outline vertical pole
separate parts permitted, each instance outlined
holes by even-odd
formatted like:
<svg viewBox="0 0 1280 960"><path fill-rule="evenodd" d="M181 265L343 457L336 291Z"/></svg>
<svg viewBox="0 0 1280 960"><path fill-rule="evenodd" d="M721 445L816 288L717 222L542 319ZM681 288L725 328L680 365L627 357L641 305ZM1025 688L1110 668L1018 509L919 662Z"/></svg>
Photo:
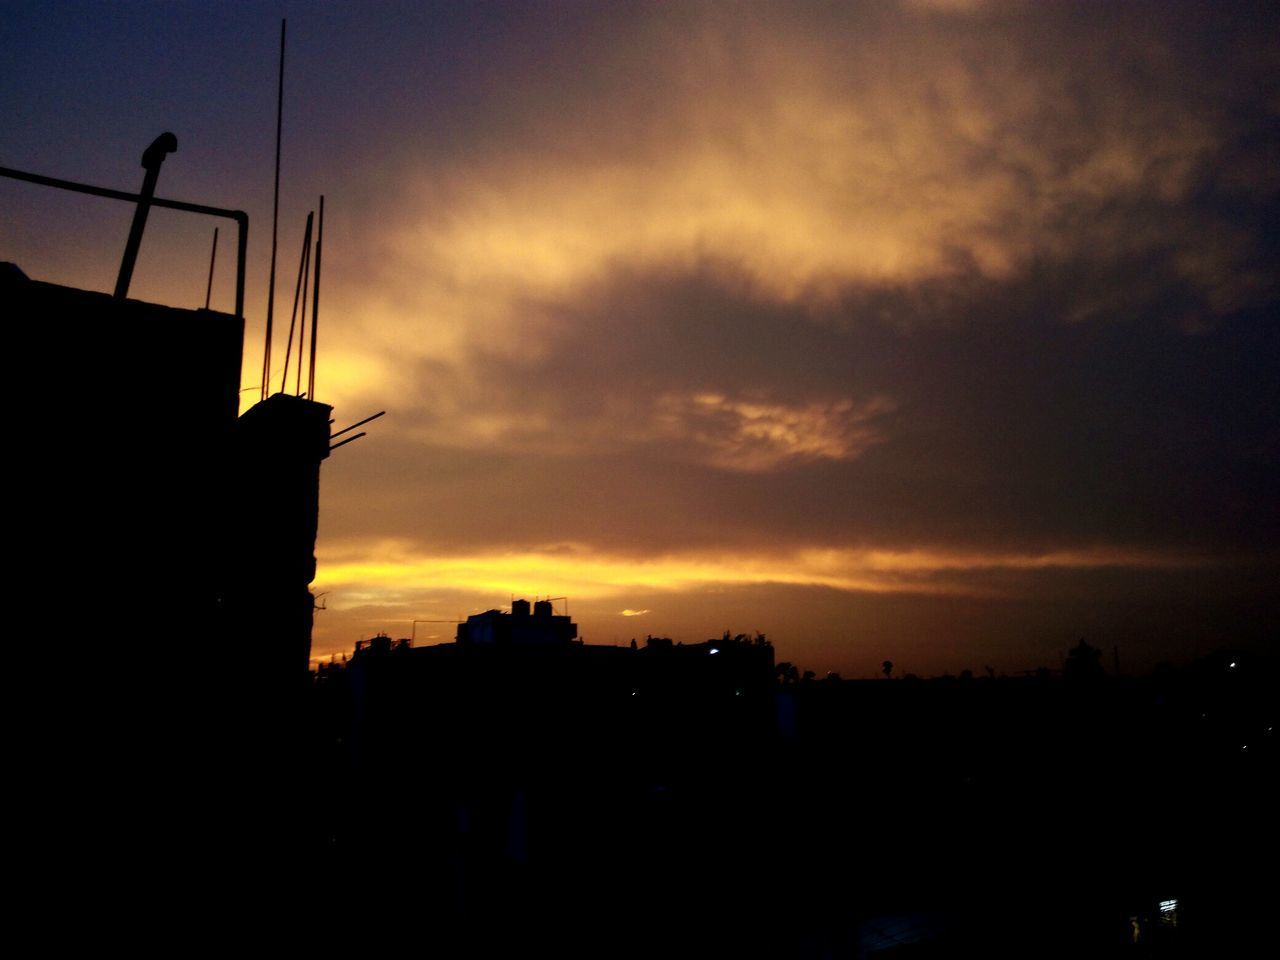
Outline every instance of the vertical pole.
<svg viewBox="0 0 1280 960"><path fill-rule="evenodd" d="M298 334L299 338L296 377L295 395L301 395L301 377L303 366L303 348L306 323L307 295L309 288L311 261L310 248L310 229L307 230L307 249L304 261L302 284L301 307L299 318ZM284 381L282 377L282 392L284 392ZM310 216L307 227L310 228Z"/></svg>
<svg viewBox="0 0 1280 960"><path fill-rule="evenodd" d="M324 212L324 195L320 196L319 221L315 253L315 263L314 294L310 351L308 399L314 400L314 396L318 319L318 309L320 289L322 244L323 236Z"/></svg>
<svg viewBox="0 0 1280 960"><path fill-rule="evenodd" d="M161 165L166 155L177 150L177 140L173 133L167 132L157 137L143 154L141 164L146 171L127 241L114 293L115 299L124 299L127 295L155 189Z"/></svg>
<svg viewBox="0 0 1280 960"><path fill-rule="evenodd" d="M300 298L305 310L307 267L310 261L310 252L313 223L313 213L309 211L305 226L301 257L295 288L295 295L291 315L291 322L286 342L287 346L284 368L282 375L280 392L284 392L287 379L287 372L291 357L292 339L297 320ZM302 363L301 336L297 361L300 375Z"/></svg>
<svg viewBox="0 0 1280 960"><path fill-rule="evenodd" d="M261 398L266 399L268 395L273 326L273 315L278 235L278 220L283 94L285 56L286 20L282 19L280 45L275 163L273 203L273 224L265 339L262 380Z"/></svg>
<svg viewBox="0 0 1280 960"><path fill-rule="evenodd" d="M211 295L211 290L216 260L216 255L218 243L219 228L215 227L213 239L206 295L205 308L207 311L210 307Z"/></svg>
<svg viewBox="0 0 1280 960"><path fill-rule="evenodd" d="M248 233L248 215L238 210L236 217L238 232L235 302L235 314L243 323Z"/></svg>

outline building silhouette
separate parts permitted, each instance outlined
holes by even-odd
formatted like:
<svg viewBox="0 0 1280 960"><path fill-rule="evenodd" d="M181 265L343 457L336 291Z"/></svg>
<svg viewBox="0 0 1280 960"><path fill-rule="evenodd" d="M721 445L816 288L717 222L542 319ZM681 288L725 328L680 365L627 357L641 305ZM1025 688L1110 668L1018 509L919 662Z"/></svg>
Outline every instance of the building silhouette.
<svg viewBox="0 0 1280 960"><path fill-rule="evenodd" d="M13 541L22 607L18 635L49 637L27 651L34 661L18 699L32 733L25 781L39 790L33 842L45 852L32 871L37 876L49 864L48 890L64 889L69 880L56 872L75 862L75 887L93 891L91 913L113 926L129 923L118 872L125 863L138 875L129 891L150 907L148 935L207 928L211 916L272 897L264 876L298 875L306 835L305 736L319 466L329 453L329 407L304 397L275 395L238 417L244 330L243 299L247 218L243 213L153 197L160 162L177 141L168 133L147 149L143 193L133 194L4 169L6 177L132 203L136 210L114 296L31 279L14 263L0 264L0 308L10 320L16 355L11 384L31 405L31 428L24 432L29 468L18 473L13 502L23 516ZM151 205L230 218L241 225L235 313L165 306L129 299L127 287ZM228 870L238 881L229 887L219 876ZM227 668L232 656L253 666Z"/></svg>

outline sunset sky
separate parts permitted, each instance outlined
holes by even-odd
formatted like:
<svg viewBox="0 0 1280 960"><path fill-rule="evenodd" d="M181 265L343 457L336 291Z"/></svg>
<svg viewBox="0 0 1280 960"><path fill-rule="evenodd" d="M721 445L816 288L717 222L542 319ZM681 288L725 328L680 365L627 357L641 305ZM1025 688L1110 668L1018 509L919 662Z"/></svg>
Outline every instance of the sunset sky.
<svg viewBox="0 0 1280 960"><path fill-rule="evenodd" d="M323 658L379 631L408 635L412 620L450 620L518 597L562 596L589 643L661 634L680 640L763 631L782 659L822 672L871 675L887 657L901 674L1054 666L1081 637L1140 670L1228 645L1265 648L1280 632L1280 7L1272 3L902 0L846 3L0 3L0 165L136 191L141 151L163 130L179 141L160 174L159 195L247 210L251 217L244 394L257 401L269 255L280 17L288 17L277 320L286 326L306 213L326 194L325 247L317 399L334 404L337 428L385 408L367 437L335 453L323 468L314 653ZM33 278L110 291L132 209L0 179L0 259L16 261ZM203 306L212 222L157 210L150 216L131 296L184 307ZM234 238L223 229L214 306L232 309ZM149 397L143 384L121 383L118 407L140 413ZM417 625L418 642L452 638L452 626Z"/></svg>

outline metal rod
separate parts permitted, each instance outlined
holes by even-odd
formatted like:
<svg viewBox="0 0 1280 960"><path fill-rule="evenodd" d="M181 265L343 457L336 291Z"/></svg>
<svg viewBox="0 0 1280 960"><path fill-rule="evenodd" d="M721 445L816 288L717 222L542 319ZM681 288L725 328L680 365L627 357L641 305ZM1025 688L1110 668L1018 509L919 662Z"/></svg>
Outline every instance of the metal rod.
<svg viewBox="0 0 1280 960"><path fill-rule="evenodd" d="M349 443L359 439L367 435L367 432L362 432L351 437L336 444L334 444L329 447L329 451L331 452Z"/></svg>
<svg viewBox="0 0 1280 960"><path fill-rule="evenodd" d="M318 310L320 290L322 244L324 219L324 196L320 195L319 220L315 253L314 297L310 349L309 377L307 395L308 399L314 400L314 396L318 319Z"/></svg>
<svg viewBox="0 0 1280 960"><path fill-rule="evenodd" d="M281 392L284 392L291 352L293 334L297 317L300 296L305 307L305 287L304 272L309 259L311 234L312 232L313 216L310 211L306 221L301 255L294 296L284 369L281 384ZM298 361L300 370L301 366L301 348L300 346Z"/></svg>
<svg viewBox="0 0 1280 960"><path fill-rule="evenodd" d="M335 433L332 433L330 439L341 435L366 424L386 414L385 410L377 413L355 423Z"/></svg>
<svg viewBox="0 0 1280 960"><path fill-rule="evenodd" d="M273 324L273 315L278 237L279 193L285 53L286 20L282 18L280 47L275 162L273 202L272 244L271 251L262 380L263 389L262 398L266 398L268 393Z"/></svg>
<svg viewBox="0 0 1280 960"><path fill-rule="evenodd" d="M117 279L114 295L116 299L125 299L129 288L161 166L166 156L177 150L177 138L170 132L165 132L156 138L143 153L141 163L145 171L144 177Z"/></svg>
<svg viewBox="0 0 1280 960"><path fill-rule="evenodd" d="M241 319L243 329L245 286L247 252L248 230L248 219L247 214L241 213L242 219L238 221L240 225L240 232L237 255L237 272L235 310L236 316Z"/></svg>
<svg viewBox="0 0 1280 960"><path fill-rule="evenodd" d="M310 243L310 230L308 230L301 293L301 305L299 323L299 332L295 395L301 395L301 378L303 366L303 349L306 324L307 294L309 286L311 262ZM289 335L292 340L292 328ZM308 225L310 227L310 216Z"/></svg>
<svg viewBox="0 0 1280 960"><path fill-rule="evenodd" d="M235 315L243 319L244 309L245 279L249 222L247 213L243 211L157 197L151 197L150 206L235 220L238 227L238 246ZM138 204L142 198L139 194L65 180L0 166L0 176L65 190Z"/></svg>
<svg viewBox="0 0 1280 960"><path fill-rule="evenodd" d="M210 306L212 282L213 282L214 272L218 242L219 228L215 227L213 238L206 296L205 309L208 310Z"/></svg>

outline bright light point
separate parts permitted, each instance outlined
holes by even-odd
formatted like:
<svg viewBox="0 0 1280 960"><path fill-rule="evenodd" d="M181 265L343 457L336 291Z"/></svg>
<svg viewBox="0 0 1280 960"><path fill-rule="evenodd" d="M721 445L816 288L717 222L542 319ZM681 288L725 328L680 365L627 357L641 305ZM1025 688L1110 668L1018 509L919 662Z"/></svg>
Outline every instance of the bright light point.
<svg viewBox="0 0 1280 960"><path fill-rule="evenodd" d="M1237 666L1237 662L1233 661L1229 664L1229 669L1235 669Z"/></svg>
<svg viewBox="0 0 1280 960"><path fill-rule="evenodd" d="M1161 913L1168 913L1176 911L1178 902L1176 899L1160 901L1159 908Z"/></svg>
<svg viewBox="0 0 1280 960"><path fill-rule="evenodd" d="M718 648L711 648L709 652L712 655L718 654L720 652Z"/></svg>
<svg viewBox="0 0 1280 960"><path fill-rule="evenodd" d="M621 615L625 617L633 617L643 615L651 612L647 609L636 610L628 608L621 611Z"/></svg>

